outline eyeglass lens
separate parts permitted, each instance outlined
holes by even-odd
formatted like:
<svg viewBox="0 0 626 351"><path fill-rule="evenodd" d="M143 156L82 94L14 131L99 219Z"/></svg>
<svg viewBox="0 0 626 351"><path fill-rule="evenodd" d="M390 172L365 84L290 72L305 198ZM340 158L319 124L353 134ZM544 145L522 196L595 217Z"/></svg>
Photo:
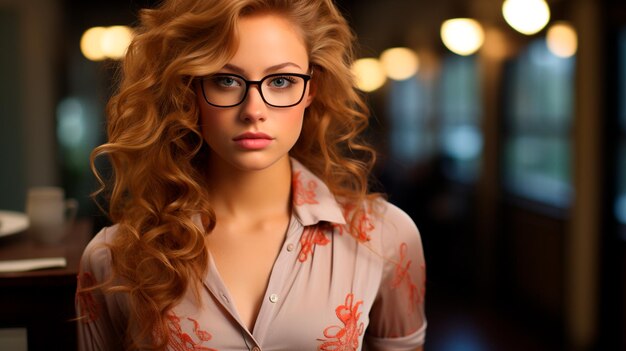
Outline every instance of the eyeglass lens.
<svg viewBox="0 0 626 351"><path fill-rule="evenodd" d="M306 85L306 78L297 75L287 74L281 74L277 75L271 75L264 78L257 84L253 82L249 85L258 85L263 99L269 105L280 107L285 107L294 105L300 102L303 96ZM240 104L246 97L247 92L249 88L247 80L235 75L219 74L208 77L203 80L203 92L208 103L216 106L225 107L234 106Z"/></svg>

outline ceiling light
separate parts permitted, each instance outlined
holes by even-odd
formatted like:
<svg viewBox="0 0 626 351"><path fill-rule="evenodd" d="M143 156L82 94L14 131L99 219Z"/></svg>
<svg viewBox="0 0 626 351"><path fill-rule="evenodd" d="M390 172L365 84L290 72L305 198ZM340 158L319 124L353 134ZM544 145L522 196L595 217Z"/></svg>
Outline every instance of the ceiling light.
<svg viewBox="0 0 626 351"><path fill-rule="evenodd" d="M482 45L484 41L484 32L479 22L473 19L467 18L457 18L444 21L441 27L440 33L443 42L447 48L456 54L466 56L475 53Z"/></svg>
<svg viewBox="0 0 626 351"><path fill-rule="evenodd" d="M543 0L506 0L502 6L502 13L507 23L513 28L522 34L531 35L537 33L546 26L550 18L550 10L548 4Z"/></svg>
<svg viewBox="0 0 626 351"><path fill-rule="evenodd" d="M384 70L379 60L372 58L363 58L355 61L352 67L352 71L356 79L357 88L365 92L371 92L376 90L384 84L386 79Z"/></svg>
<svg viewBox="0 0 626 351"><path fill-rule="evenodd" d="M419 62L417 54L413 50L402 47L397 47L384 50L380 57L380 61L388 77L394 80L405 80L413 76L417 73L419 66Z"/></svg>
<svg viewBox="0 0 626 351"><path fill-rule="evenodd" d="M550 26L547 32L547 45L549 50L556 56L565 58L573 56L577 50L577 34L574 28L569 24L565 22L557 22Z"/></svg>

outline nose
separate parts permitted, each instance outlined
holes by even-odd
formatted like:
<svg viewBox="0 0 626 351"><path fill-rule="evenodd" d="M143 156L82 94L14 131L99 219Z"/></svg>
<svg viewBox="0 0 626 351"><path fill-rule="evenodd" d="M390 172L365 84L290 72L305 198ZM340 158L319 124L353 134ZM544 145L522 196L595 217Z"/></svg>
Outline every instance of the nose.
<svg viewBox="0 0 626 351"><path fill-rule="evenodd" d="M240 115L240 117L244 122L251 123L259 121L264 121L266 118L266 111L267 107L261 95L260 88L257 84L249 87L246 97L243 103L243 106Z"/></svg>

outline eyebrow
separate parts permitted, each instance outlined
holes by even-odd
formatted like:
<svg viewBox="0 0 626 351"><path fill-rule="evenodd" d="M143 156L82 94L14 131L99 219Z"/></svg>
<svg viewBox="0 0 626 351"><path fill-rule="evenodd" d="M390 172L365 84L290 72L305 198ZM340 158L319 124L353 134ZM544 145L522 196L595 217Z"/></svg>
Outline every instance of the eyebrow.
<svg viewBox="0 0 626 351"><path fill-rule="evenodd" d="M302 69L300 66L295 63L291 62L287 62L283 63L268 67L262 72L265 74L287 67L294 67L299 68L301 71ZM223 68L234 71L235 72L239 74L245 75L246 71L244 69L232 64L226 64Z"/></svg>

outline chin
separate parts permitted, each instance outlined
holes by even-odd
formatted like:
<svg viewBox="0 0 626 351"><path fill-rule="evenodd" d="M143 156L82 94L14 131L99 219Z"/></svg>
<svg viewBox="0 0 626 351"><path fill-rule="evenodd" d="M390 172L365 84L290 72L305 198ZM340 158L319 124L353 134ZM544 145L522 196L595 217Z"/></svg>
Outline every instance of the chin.
<svg viewBox="0 0 626 351"><path fill-rule="evenodd" d="M245 153L230 157L221 157L224 162L239 171L250 172L266 170L286 160L288 161L289 156L287 153L279 155L271 155L261 152L245 152Z"/></svg>

